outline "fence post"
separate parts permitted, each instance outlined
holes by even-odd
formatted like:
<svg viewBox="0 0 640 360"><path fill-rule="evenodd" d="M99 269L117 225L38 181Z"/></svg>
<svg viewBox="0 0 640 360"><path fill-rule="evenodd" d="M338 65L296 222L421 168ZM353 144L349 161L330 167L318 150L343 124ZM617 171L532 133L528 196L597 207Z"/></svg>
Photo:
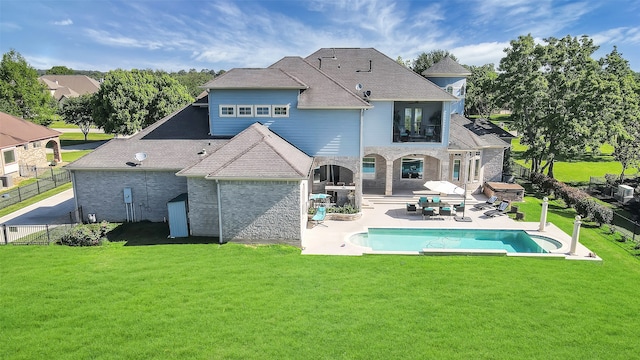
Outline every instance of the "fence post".
<svg viewBox="0 0 640 360"><path fill-rule="evenodd" d="M5 245L8 245L8 237L7 228L6 224L2 224L2 230L4 238Z"/></svg>
<svg viewBox="0 0 640 360"><path fill-rule="evenodd" d="M50 168L51 172L51 176L54 182L54 187L57 187L57 182L56 177L53 171L53 168Z"/></svg>
<svg viewBox="0 0 640 360"><path fill-rule="evenodd" d="M40 194L40 190L39 181L41 180L37 179L36 178L37 189L37 193Z"/></svg>
<svg viewBox="0 0 640 360"><path fill-rule="evenodd" d="M45 225L47 237L47 245L50 245L50 238L49 225L47 224Z"/></svg>
<svg viewBox="0 0 640 360"><path fill-rule="evenodd" d="M20 188L20 186L17 187L18 195L19 202L23 201L22 200Z"/></svg>
<svg viewBox="0 0 640 360"><path fill-rule="evenodd" d="M637 221L634 221L634 225L632 237L632 241L636 242L635 241L635 237L637 228L639 225Z"/></svg>

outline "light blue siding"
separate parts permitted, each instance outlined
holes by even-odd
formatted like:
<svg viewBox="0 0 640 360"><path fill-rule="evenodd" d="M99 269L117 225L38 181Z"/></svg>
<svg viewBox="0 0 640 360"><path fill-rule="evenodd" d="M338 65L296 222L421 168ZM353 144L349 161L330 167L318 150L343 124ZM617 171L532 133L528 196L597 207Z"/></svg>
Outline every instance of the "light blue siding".
<svg viewBox="0 0 640 360"><path fill-rule="evenodd" d="M465 89L465 95L466 93L466 77L442 77L438 78L427 78L441 88L446 91L447 86L453 86L453 91L452 95L457 96L460 100L452 104L451 111L453 113L464 114L464 96L461 92L461 89L464 85Z"/></svg>
<svg viewBox="0 0 640 360"><path fill-rule="evenodd" d="M336 110L332 109L314 110L297 109L297 98L298 90L216 90L209 93L210 116L210 128L213 135L228 136L234 136L255 122L260 122L310 156L359 156L359 142L360 110ZM220 104L239 105L290 105L289 117L219 117L219 108Z"/></svg>
<svg viewBox="0 0 640 360"><path fill-rule="evenodd" d="M442 124L442 129L443 143L438 143L416 142L415 143L405 142L401 143L393 142L394 101L385 101L377 102L370 102L374 107L364 112L364 121L363 140L364 146L413 147L430 148L446 146L448 144L449 122L449 117L446 117ZM439 103L434 102L422 104L425 118L434 112L441 110L443 114L450 114L450 109L448 103Z"/></svg>

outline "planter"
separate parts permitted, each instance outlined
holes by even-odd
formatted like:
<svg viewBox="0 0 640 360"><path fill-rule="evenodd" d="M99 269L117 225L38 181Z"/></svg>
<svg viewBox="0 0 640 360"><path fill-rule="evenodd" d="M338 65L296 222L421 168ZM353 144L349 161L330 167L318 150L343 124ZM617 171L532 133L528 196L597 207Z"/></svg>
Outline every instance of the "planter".
<svg viewBox="0 0 640 360"><path fill-rule="evenodd" d="M331 213L326 213L326 215L325 220L346 221L354 221L362 217L362 212L360 212L353 214ZM308 220L311 221L311 220L314 215L308 214Z"/></svg>

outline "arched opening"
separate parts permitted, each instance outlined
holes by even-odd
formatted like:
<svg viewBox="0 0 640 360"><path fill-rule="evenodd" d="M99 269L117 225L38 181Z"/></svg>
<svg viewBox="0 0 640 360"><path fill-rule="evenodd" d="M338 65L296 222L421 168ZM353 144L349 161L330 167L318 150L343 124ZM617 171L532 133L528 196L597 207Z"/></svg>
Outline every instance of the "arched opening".
<svg viewBox="0 0 640 360"><path fill-rule="evenodd" d="M53 153L53 159L56 163L60 163L62 161L61 156L61 148L59 140L59 138L51 138L46 144L46 148L48 149L52 149Z"/></svg>
<svg viewBox="0 0 640 360"><path fill-rule="evenodd" d="M314 193L325 193L331 195L330 202L340 206L350 203L354 206L354 194L356 190L354 171L344 166L333 164L324 164L315 168L313 172L313 183L312 188Z"/></svg>

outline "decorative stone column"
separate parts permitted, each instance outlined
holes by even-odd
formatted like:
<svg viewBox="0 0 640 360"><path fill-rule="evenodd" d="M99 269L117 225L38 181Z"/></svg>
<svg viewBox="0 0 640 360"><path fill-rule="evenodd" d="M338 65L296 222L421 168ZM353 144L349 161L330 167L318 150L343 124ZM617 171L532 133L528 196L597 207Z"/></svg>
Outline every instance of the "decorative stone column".
<svg viewBox="0 0 640 360"><path fill-rule="evenodd" d="M543 199L541 216L540 218L539 231L545 231L546 224L547 220L548 204L548 199L549 198L545 197Z"/></svg>
<svg viewBox="0 0 640 360"><path fill-rule="evenodd" d="M387 158L385 158L386 162L386 171L385 176L386 174L385 183L385 196L388 196L393 195L393 160L391 160Z"/></svg>
<svg viewBox="0 0 640 360"><path fill-rule="evenodd" d="M571 255L575 255L575 253L577 245L579 238L579 234L581 222L581 218L578 214L575 218L574 226L573 231L570 248L570 253Z"/></svg>

